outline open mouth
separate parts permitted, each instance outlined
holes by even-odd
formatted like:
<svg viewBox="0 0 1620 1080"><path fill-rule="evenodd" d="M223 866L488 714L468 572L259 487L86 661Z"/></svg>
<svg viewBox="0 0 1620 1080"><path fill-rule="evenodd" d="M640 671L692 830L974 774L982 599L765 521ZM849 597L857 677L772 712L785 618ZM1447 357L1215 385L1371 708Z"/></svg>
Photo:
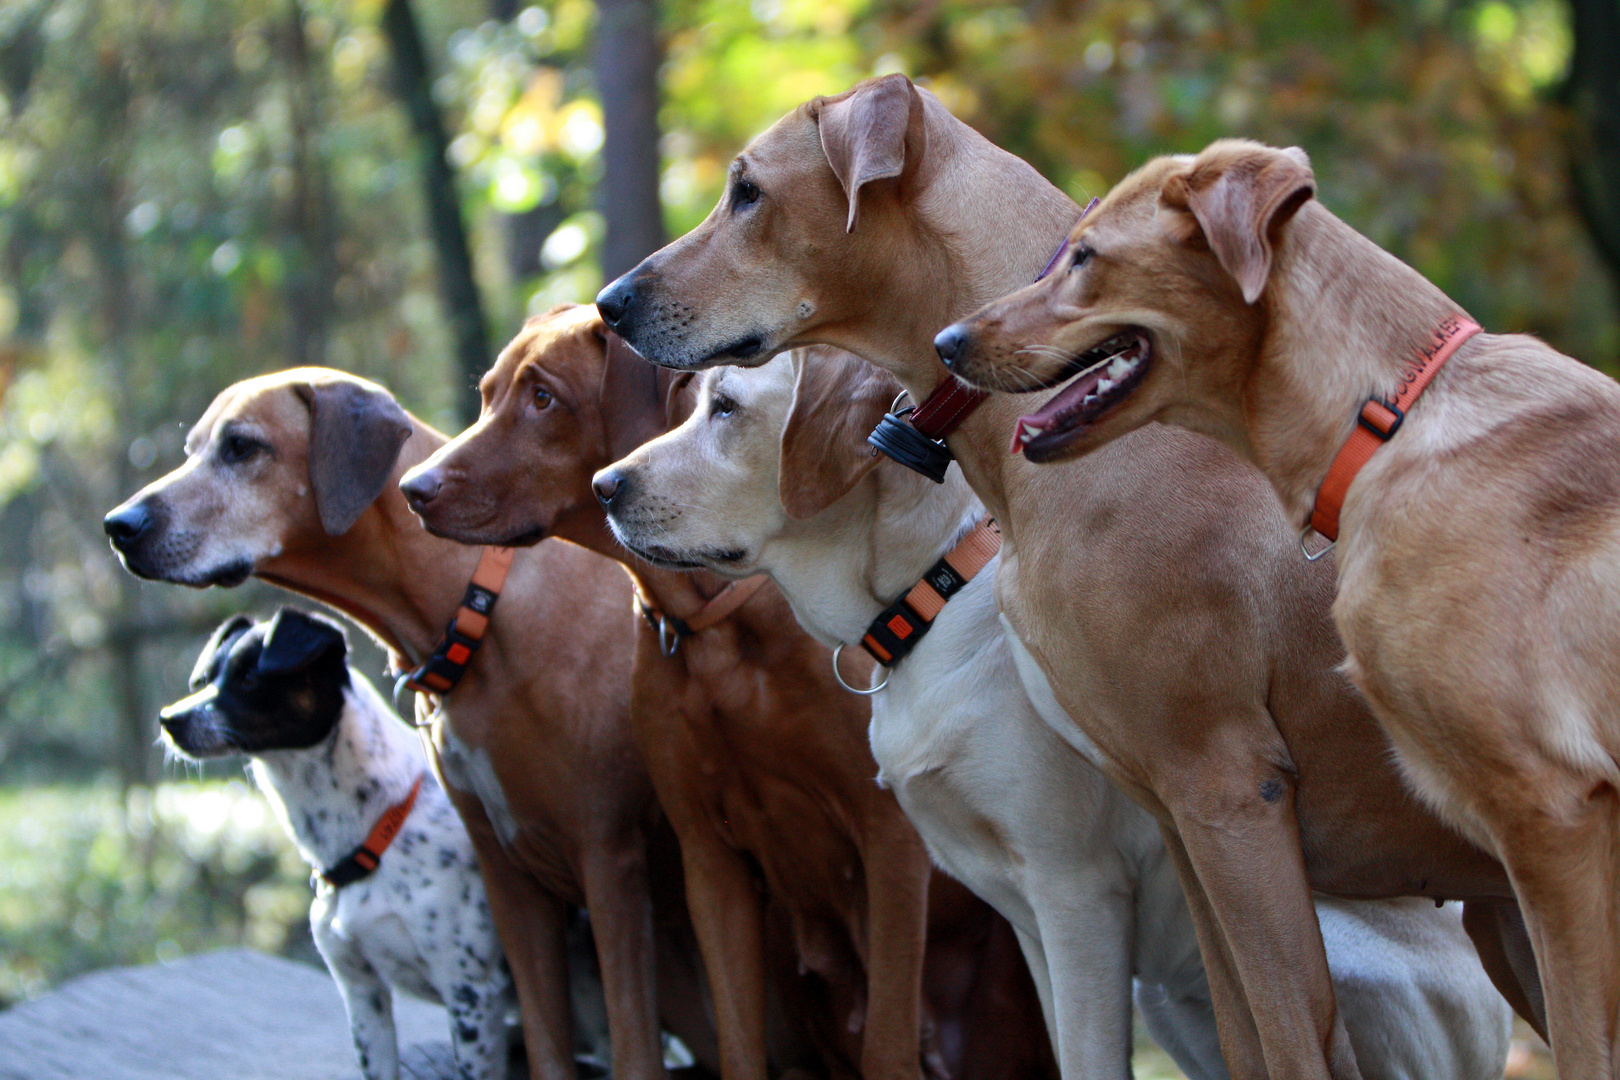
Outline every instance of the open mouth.
<svg viewBox="0 0 1620 1080"><path fill-rule="evenodd" d="M1020 417L1015 428L1010 451L1023 452L1030 461L1047 460L1111 408L1129 396L1144 379L1152 363L1151 343L1144 332L1132 329L1124 332L1077 356L1061 377L1077 376L1037 412Z"/></svg>

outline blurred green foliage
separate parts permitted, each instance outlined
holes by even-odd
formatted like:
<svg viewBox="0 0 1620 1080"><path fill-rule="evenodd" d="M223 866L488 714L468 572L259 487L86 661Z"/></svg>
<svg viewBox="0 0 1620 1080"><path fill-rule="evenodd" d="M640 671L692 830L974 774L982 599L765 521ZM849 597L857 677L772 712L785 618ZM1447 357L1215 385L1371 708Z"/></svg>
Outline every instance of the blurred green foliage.
<svg viewBox="0 0 1620 1080"><path fill-rule="evenodd" d="M102 787L45 790L37 815L16 791L1 799L0 873L63 917L51 927L6 919L4 994L29 992L69 971L142 954L162 939L193 947L182 922L215 916L151 899L190 872L180 835L120 808L161 775L152 743L156 708L181 694L195 652L212 623L238 608L263 611L286 598L261 586L204 593L133 581L110 557L98 523L104 511L178 462L185 428L230 381L297 362L327 363L381 380L427 420L448 427L463 386L451 359L409 128L392 89L379 0L8 0L0 6L0 548L0 783L101 779ZM964 0L665 0L662 199L672 236L697 223L719 195L728 159L752 136L802 100L886 71L908 72L994 141L1027 158L1077 199L1099 193L1150 156L1238 133L1309 150L1324 203L1444 286L1493 330L1527 330L1611 372L1620 360L1616 289L1573 211L1565 168L1567 118L1556 97L1571 52L1564 0L1036 0L1016 5ZM544 0L499 21L485 0L418 0L493 339L503 342L525 314L594 295L603 218L594 198L603 128L589 65L594 9L589 0ZM119 916L149 901L175 918L138 946L139 919ZM250 934L243 916L216 909L222 934ZM57 840L21 846L12 823ZM56 959L12 948L53 941Z"/></svg>
<svg viewBox="0 0 1620 1080"><path fill-rule="evenodd" d="M111 785L0 790L0 1007L77 974L107 966L173 959L188 952L235 945L313 957L306 919L312 893L308 872L260 796L242 779L179 783L134 789L124 797Z"/></svg>

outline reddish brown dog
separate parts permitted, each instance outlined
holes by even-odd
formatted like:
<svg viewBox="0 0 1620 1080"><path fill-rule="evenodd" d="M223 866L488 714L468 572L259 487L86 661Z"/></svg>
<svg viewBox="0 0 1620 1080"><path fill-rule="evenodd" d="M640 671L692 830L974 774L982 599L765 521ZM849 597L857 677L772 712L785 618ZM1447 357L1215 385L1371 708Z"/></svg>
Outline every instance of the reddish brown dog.
<svg viewBox="0 0 1620 1080"><path fill-rule="evenodd" d="M655 923L666 984L666 1018L695 1051L713 1057L713 1039L695 996L695 956L683 952L679 888L656 913L650 890L679 872L678 858L627 725L632 637L629 587L616 564L571 545L547 544L517 553L482 648L432 726L435 765L475 842L494 918L518 987L532 1076L574 1080L564 933L568 904L588 907L598 947L617 1077L664 1077L655 988ZM223 391L188 435L186 463L141 491L106 517L105 528L129 570L143 577L197 586L238 584L250 574L320 600L351 616L383 642L400 666L429 655L464 593L480 552L427 534L396 489L399 477L445 442L444 436L407 414L383 388L340 372L309 367L251 379Z"/></svg>
<svg viewBox="0 0 1620 1080"><path fill-rule="evenodd" d="M710 576L637 562L611 538L591 483L592 474L679 420L671 394L684 380L646 364L616 341L610 346L594 307L578 307L529 321L480 385L485 407L479 422L405 477L402 487L431 530L468 543L518 542L544 535L562 536L626 560L647 606L664 614L663 633L643 624L636 651L632 722L659 796L681 840L689 903L711 982L725 1076L734 1080L766 1076L766 905L781 908L791 921L798 962L818 976L820 1002L808 1003L825 1070L870 1078L917 1077L924 1057L954 1077L1021 1077L1050 1073L1052 1062L1033 989L1008 928L958 886L935 882L951 902L936 903L933 927L963 944L964 923L980 939L994 928L993 973L958 949L930 950L930 988L958 987L931 1002L940 1037L922 1045L919 995L929 921L930 866L921 842L891 794L878 788L866 736L869 707L834 682L828 652L802 631L775 586L763 585L727 617L700 631L676 636L670 616L693 624L718 593L726 605L735 597Z"/></svg>
<svg viewBox="0 0 1620 1080"><path fill-rule="evenodd" d="M1049 386L1098 361L1129 373L1123 380L1083 373L1020 425L1027 454L1054 461L1091 451L1156 418L1216 435L1265 470L1293 523L1335 530L1338 513L1312 501L1340 450L1363 425L1382 435L1363 468L1344 481L1335 618L1351 655L1346 667L1390 733L1415 790L1506 863L1537 950L1557 1068L1568 1079L1620 1077L1620 680L1614 659L1620 646L1620 389L1614 381L1526 336L1475 334L1455 301L1322 207L1305 154L1229 139L1192 158L1156 159L1122 182L1069 239L1070 272L1002 299L953 329L960 372L1001 390ZM1414 400L1404 390L1448 343L1457 350Z"/></svg>
<svg viewBox="0 0 1620 1080"><path fill-rule="evenodd" d="M991 397L945 438L965 476L1004 530L996 594L1032 700L1052 702L1046 719L1092 750L1092 761L1161 821L1197 926L1227 1060L1235 1077L1355 1077L1359 1071L1337 1014L1309 889L1363 897L1415 894L1471 900L1469 926L1516 1009L1536 1014L1528 952L1502 946L1499 928L1517 948L1524 939L1503 867L1416 802L1404 789L1381 730L1337 668L1344 656L1327 611L1335 587L1329 566L1307 566L1265 480L1223 446L1179 430L1149 427L1079 463L1038 468L1005 450L1017 404ZM755 140L733 163L727 190L706 221L606 288L597 301L606 319L644 356L683 370L728 363L758 364L784 348L822 343L855 352L895 375L918 405L948 376L932 347L938 329L1037 277L1080 214L1079 208L1022 161L995 147L898 74L804 104Z"/></svg>

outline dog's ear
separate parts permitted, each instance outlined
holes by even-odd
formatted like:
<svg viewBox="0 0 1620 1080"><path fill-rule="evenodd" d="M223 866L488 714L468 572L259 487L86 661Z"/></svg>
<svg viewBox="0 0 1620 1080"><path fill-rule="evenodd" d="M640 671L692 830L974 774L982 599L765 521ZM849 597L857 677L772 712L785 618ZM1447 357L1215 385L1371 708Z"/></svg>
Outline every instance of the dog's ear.
<svg viewBox="0 0 1620 1080"><path fill-rule="evenodd" d="M923 103L914 85L904 75L894 74L863 83L843 96L817 99L812 103L811 114L816 117L823 151L848 200L847 232L853 233L858 223L861 188L871 181L900 177L909 170L914 172L927 145Z"/></svg>
<svg viewBox="0 0 1620 1080"><path fill-rule="evenodd" d="M795 384L791 408L781 435L779 498L790 517L802 520L823 511L852 489L859 480L884 459L865 441L900 391L899 384L885 372L854 355L835 348L816 346L794 350Z"/></svg>
<svg viewBox="0 0 1620 1080"><path fill-rule="evenodd" d="M1191 213L1215 257L1240 288L1246 303L1253 304L1261 295L1270 276L1276 232L1314 195L1314 175L1305 152L1296 147L1280 150L1255 144L1218 143L1202 152L1186 171L1169 177L1161 191L1161 204Z"/></svg>
<svg viewBox="0 0 1620 1080"><path fill-rule="evenodd" d="M330 621L313 616L297 609L284 607L278 610L267 629L257 668L262 674L286 674L304 670L317 661L335 653L340 659L347 656L346 640L341 629Z"/></svg>
<svg viewBox="0 0 1620 1080"><path fill-rule="evenodd" d="M383 490L401 448L412 432L411 419L393 397L379 388L356 382L335 379L316 383L299 383L293 387L311 411L311 431L308 453L311 482L322 527L331 536L345 533Z"/></svg>
<svg viewBox="0 0 1620 1080"><path fill-rule="evenodd" d="M605 353L600 395L601 411L608 460L618 461L666 429L666 401L659 377L660 368L637 355L623 339L598 322L593 330Z"/></svg>
<svg viewBox="0 0 1620 1080"><path fill-rule="evenodd" d="M214 630L199 657L190 676L189 686L194 692L213 680L223 660L222 650L237 637L253 627L253 620L246 615L238 614L223 622Z"/></svg>

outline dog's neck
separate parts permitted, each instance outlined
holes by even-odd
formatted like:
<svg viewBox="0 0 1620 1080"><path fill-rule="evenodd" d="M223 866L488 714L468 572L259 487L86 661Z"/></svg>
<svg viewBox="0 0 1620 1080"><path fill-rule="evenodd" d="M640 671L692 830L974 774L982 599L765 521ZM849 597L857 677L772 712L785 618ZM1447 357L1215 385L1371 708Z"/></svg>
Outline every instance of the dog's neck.
<svg viewBox="0 0 1620 1080"><path fill-rule="evenodd" d="M426 767L420 743L405 726L397 721L370 683L351 669L351 687L345 691L342 714L327 738L309 749L266 752L252 757L252 775L305 861L318 870L334 865L361 844L384 811L402 800Z"/></svg>
<svg viewBox="0 0 1620 1080"><path fill-rule="evenodd" d="M401 667L414 665L430 653L457 608L482 549L431 536L411 512L397 484L401 476L445 442L445 436L415 420L414 429L380 495L347 532L335 538L321 533L288 543L284 553L259 565L255 576L319 600L350 616L381 641Z"/></svg>
<svg viewBox="0 0 1620 1080"><path fill-rule="evenodd" d="M1250 367L1233 415L1211 417L1212 431L1243 430L1250 448L1234 446L1249 455L1274 484L1292 522L1305 522L1315 493L1369 395L1392 400L1401 374L1422 348L1432 343L1441 322L1462 308L1423 276L1358 233L1319 204L1309 201L1288 224L1278 246L1267 290L1260 300L1267 321L1261 351Z"/></svg>
<svg viewBox="0 0 1620 1080"><path fill-rule="evenodd" d="M833 506L803 522L790 521L784 531L762 547L760 567L777 582L802 626L825 646L858 642L873 619L899 596L905 593L957 538L983 516L983 508L959 475L951 472L942 486L896 464L886 463L878 467Z"/></svg>

